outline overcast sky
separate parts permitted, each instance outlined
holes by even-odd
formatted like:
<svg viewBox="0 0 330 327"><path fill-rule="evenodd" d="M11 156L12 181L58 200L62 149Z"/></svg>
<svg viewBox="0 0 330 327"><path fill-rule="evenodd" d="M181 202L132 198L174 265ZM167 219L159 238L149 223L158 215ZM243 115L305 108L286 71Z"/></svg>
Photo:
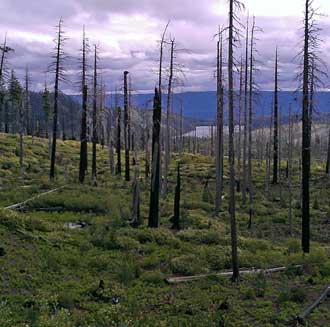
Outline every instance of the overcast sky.
<svg viewBox="0 0 330 327"><path fill-rule="evenodd" d="M122 72L127 69L131 74L133 88L140 93L152 90L157 80L158 40L168 20L171 20L167 35L175 37L179 48L190 50L177 55L176 61L185 66L184 90L215 90L214 74L216 57L216 43L213 37L219 25L225 25L227 21L227 0L70 0L45 1L41 0L0 0L1 19L0 24L0 37L4 38L6 31L9 45L16 50L9 57L10 66L16 70L21 79L27 64L31 72L33 89L41 89L45 78L45 72L51 60L51 52L55 33L54 27L60 17L64 19L66 35L69 39L66 43L65 50L71 57L68 65L71 84L61 85L62 90L70 93L78 91L74 84L79 78L77 73L79 52L83 23L91 43L97 43L100 48L101 66L108 91L113 90L117 85L121 85ZM296 89L294 77L297 64L293 58L298 51L304 5L304 0L244 0L245 5L251 15L256 15L257 25L263 29L263 33L258 34L257 48L261 71L257 79L262 90L272 89L275 45L279 47L280 59L281 89ZM323 29L322 57L330 64L330 18L326 16L320 19L320 25ZM330 14L330 0L315 0L315 7L320 7L320 12L326 15ZM246 11L240 14L244 23ZM51 84L52 76L47 74L47 78ZM176 92L181 91L181 86L177 86Z"/></svg>

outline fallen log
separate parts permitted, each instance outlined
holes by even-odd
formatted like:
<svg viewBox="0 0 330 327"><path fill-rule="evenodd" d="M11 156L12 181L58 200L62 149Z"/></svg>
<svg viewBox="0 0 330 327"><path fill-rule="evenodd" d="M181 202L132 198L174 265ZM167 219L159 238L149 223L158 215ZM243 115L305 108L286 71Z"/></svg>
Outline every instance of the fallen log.
<svg viewBox="0 0 330 327"><path fill-rule="evenodd" d="M231 271L225 271L227 272L223 272L211 274L204 274L192 276L187 276L171 277L166 279L166 282L170 284L175 284L184 282L188 282L197 280L210 277L223 277L230 276L234 273ZM269 274L286 271L287 267L274 267L276 268L262 269L254 269L256 268L248 269L244 269L240 270L240 274L242 275L251 274L258 274L260 273ZM303 266L301 265L296 265L295 268L300 268Z"/></svg>
<svg viewBox="0 0 330 327"><path fill-rule="evenodd" d="M322 301L330 294L330 286L327 286L327 287L323 289L318 298L300 314L296 316L296 321L298 324L305 325L306 323L306 319L312 312L315 308L319 306Z"/></svg>
<svg viewBox="0 0 330 327"><path fill-rule="evenodd" d="M36 208L27 206L16 209L19 211L26 212L30 210L33 211L38 212L55 212L64 211L64 207L60 206L54 207L40 208Z"/></svg>
<svg viewBox="0 0 330 327"><path fill-rule="evenodd" d="M18 203L5 207L5 209L13 210L17 209L21 209L29 202L36 199L46 195L60 190L64 188L65 186L66 185L59 187L37 195L22 202Z"/></svg>

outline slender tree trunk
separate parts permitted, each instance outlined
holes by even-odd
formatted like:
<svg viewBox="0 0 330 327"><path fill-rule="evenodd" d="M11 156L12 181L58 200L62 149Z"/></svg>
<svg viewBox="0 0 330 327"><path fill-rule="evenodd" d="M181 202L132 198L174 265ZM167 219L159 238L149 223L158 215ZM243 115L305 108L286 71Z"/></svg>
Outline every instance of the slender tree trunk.
<svg viewBox="0 0 330 327"><path fill-rule="evenodd" d="M280 108L278 115L278 156L278 176L279 190L279 194L281 201L282 199L282 177L281 172L282 154L282 115L281 110Z"/></svg>
<svg viewBox="0 0 330 327"><path fill-rule="evenodd" d="M278 182L278 51L276 46L275 68L275 80L274 101L274 131L273 135L274 139L273 158L273 184L277 184Z"/></svg>
<svg viewBox="0 0 330 327"><path fill-rule="evenodd" d="M237 151L238 157L238 163L237 170L238 168L237 188L237 192L241 192L241 121L243 102L242 104L243 96L243 62L241 59L240 72L240 84L239 103L239 111L238 126L239 124L238 139Z"/></svg>
<svg viewBox="0 0 330 327"><path fill-rule="evenodd" d="M174 204L174 214L171 220L172 224L172 229L179 230L181 229L181 225L180 208L180 204L181 186L181 182L180 167L180 163L178 163L177 170L177 181L175 189Z"/></svg>
<svg viewBox="0 0 330 327"><path fill-rule="evenodd" d="M252 225L253 207L253 196L252 173L252 125L253 103L253 55L254 39L255 23L255 19L253 16L253 22L251 34L250 47L250 60L249 95L249 106L248 139L248 177L249 199L249 219L248 228L250 229Z"/></svg>
<svg viewBox="0 0 330 327"><path fill-rule="evenodd" d="M140 227L138 226L142 225L143 221L141 218L140 211L140 195L139 174L139 170L138 159L136 155L135 158L135 170L133 186L133 190L132 209L132 219L131 226L135 228Z"/></svg>
<svg viewBox="0 0 330 327"><path fill-rule="evenodd" d="M309 56L309 23L310 19L309 10L309 0L306 0L305 11L305 23L304 56L303 83L303 101L302 105L303 109L302 116L302 248L304 253L310 253L310 193L309 189L310 185L310 139L309 132L310 128L309 105L309 92L308 88L309 72L309 67L310 63Z"/></svg>
<svg viewBox="0 0 330 327"><path fill-rule="evenodd" d="M147 124L145 134L145 177L146 181L149 177L150 171L150 161L149 144L149 138L150 138L148 122Z"/></svg>
<svg viewBox="0 0 330 327"><path fill-rule="evenodd" d="M215 208L215 216L219 216L219 211L220 213L222 203L223 181L223 143L223 88L222 84L223 56L223 47L222 36L220 33L219 37L219 41L217 43L217 122L216 145L216 185Z"/></svg>
<svg viewBox="0 0 330 327"><path fill-rule="evenodd" d="M5 102L5 111L4 115L5 115L4 119L5 127L5 133L8 134L9 132L9 102L7 99Z"/></svg>
<svg viewBox="0 0 330 327"><path fill-rule="evenodd" d="M180 142L179 149L180 157L182 157L183 151L183 101L181 98L180 107Z"/></svg>
<svg viewBox="0 0 330 327"><path fill-rule="evenodd" d="M80 148L80 152L79 175L79 182L82 183L84 182L85 176L87 169L88 154L87 141L87 111L88 91L86 83L86 64L87 66L86 59L86 48L87 46L86 41L85 30L83 30L83 37L82 60L82 108L81 125L81 129L80 142L81 140Z"/></svg>
<svg viewBox="0 0 330 327"><path fill-rule="evenodd" d="M168 87L167 94L167 106L166 117L165 150L165 170L164 175L163 194L165 198L167 196L168 180L168 174L170 159L170 149L171 143L170 145L171 140L170 129L170 123L171 103L172 87L173 71L174 55L174 51L175 41L171 40L170 62L169 73Z"/></svg>
<svg viewBox="0 0 330 327"><path fill-rule="evenodd" d="M229 5L229 22L228 67L228 86L229 108L228 106L229 114L229 171L230 175L229 190L229 207L231 226L231 234L232 256L232 264L233 272L232 281L237 282L239 278L238 256L237 247L237 233L235 211L235 163L234 140L234 93L233 70L233 53L234 31L234 0L230 0Z"/></svg>
<svg viewBox="0 0 330 327"><path fill-rule="evenodd" d="M114 164L114 155L113 146L114 148L113 139L112 118L112 109L109 109L109 113L108 128L108 139L109 157L109 163L110 175L114 175L115 171Z"/></svg>
<svg viewBox="0 0 330 327"><path fill-rule="evenodd" d="M152 164L151 181L150 200L149 213L148 226L152 228L157 228L159 223L159 199L160 177L160 138L161 116L161 106L159 94L157 89L155 89L154 105L153 116L153 124L152 147Z"/></svg>
<svg viewBox="0 0 330 327"><path fill-rule="evenodd" d="M248 58L249 58L248 52L249 48L249 16L247 19L246 29L246 33L245 56L245 67L244 90L244 127L243 150L243 180L242 199L242 203L245 207L246 203L246 198L247 184L248 186L247 180L248 182L247 173L247 163L246 165L247 157L247 148L248 142L247 138L248 134L248 98L248 80L249 62Z"/></svg>
<svg viewBox="0 0 330 327"><path fill-rule="evenodd" d="M96 182L97 176L96 153L97 137L97 48L95 44L94 49L94 64L93 85L93 107L92 122L93 126L92 137L92 179L95 183Z"/></svg>
<svg viewBox="0 0 330 327"><path fill-rule="evenodd" d="M79 182L82 183L84 182L86 170L87 170L87 98L88 94L87 85L83 85L83 97L82 108L81 129L81 134L80 141L81 139L80 152L80 156L79 175Z"/></svg>
<svg viewBox="0 0 330 327"><path fill-rule="evenodd" d="M30 121L31 123L30 116L30 103L29 84L29 72L27 67L26 66L25 84L25 106L26 124L26 131L27 135L31 135L31 130Z"/></svg>
<svg viewBox="0 0 330 327"><path fill-rule="evenodd" d="M116 147L117 161L117 167L116 171L118 175L121 175L121 110L119 106L117 109L117 143Z"/></svg>
<svg viewBox="0 0 330 327"><path fill-rule="evenodd" d="M66 141L66 137L65 124L65 119L66 119L65 115L64 106L62 108L62 141Z"/></svg>
<svg viewBox="0 0 330 327"><path fill-rule="evenodd" d="M266 183L266 190L269 195L270 187L270 180L271 162L271 153L272 143L273 117L273 109L275 108L271 108L270 122L269 129L269 138L267 151L266 156L267 154L267 164Z"/></svg>
<svg viewBox="0 0 330 327"><path fill-rule="evenodd" d="M125 157L125 180L128 181L130 180L130 176L129 147L129 142L128 127L129 121L128 94L128 76L129 72L125 71L124 74L124 137Z"/></svg>
<svg viewBox="0 0 330 327"><path fill-rule="evenodd" d="M59 89L60 67L61 54L62 42L62 32L61 25L62 27L62 22L60 19L58 29L58 33L56 49L55 78L54 94L54 98L53 121L53 130L51 155L50 174L50 180L54 180L55 174L56 147L57 143L57 135L58 113L58 105Z"/></svg>
<svg viewBox="0 0 330 327"><path fill-rule="evenodd" d="M24 144L24 122L24 118L22 104L21 102L19 105L19 138L20 154L19 159L20 167L21 171L23 171L24 163L24 148L23 150Z"/></svg>

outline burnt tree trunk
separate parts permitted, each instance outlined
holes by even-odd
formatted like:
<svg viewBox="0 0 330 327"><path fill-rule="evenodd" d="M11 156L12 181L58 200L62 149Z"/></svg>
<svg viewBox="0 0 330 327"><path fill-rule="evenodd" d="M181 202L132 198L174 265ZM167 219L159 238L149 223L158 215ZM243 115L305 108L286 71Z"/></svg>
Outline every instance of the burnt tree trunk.
<svg viewBox="0 0 330 327"><path fill-rule="evenodd" d="M180 208L180 204L181 186L181 182L180 167L180 163L178 163L177 170L177 181L175 189L174 204L174 214L172 218L171 217L172 229L179 230L181 229L181 225Z"/></svg>
<svg viewBox="0 0 330 327"><path fill-rule="evenodd" d="M116 146L117 162L116 173L119 175L121 175L121 110L119 106L117 109L117 135Z"/></svg>
<svg viewBox="0 0 330 327"><path fill-rule="evenodd" d="M56 49L55 74L54 97L53 120L52 144L51 153L50 173L49 176L52 181L55 177L55 165L56 155L57 135L58 113L58 107L59 89L60 67L61 54L62 42L62 21L60 20L59 22Z"/></svg>
<svg viewBox="0 0 330 327"><path fill-rule="evenodd" d="M277 184L278 182L278 55L277 48L276 48L275 69L275 80L274 101L274 131L273 135L274 139L273 150L273 184Z"/></svg>
<svg viewBox="0 0 330 327"><path fill-rule="evenodd" d="M97 176L97 171L96 173L97 168L96 161L96 156L97 134L97 48L95 44L94 49L94 64L93 85L93 105L92 122L93 126L92 135L92 179L95 183Z"/></svg>
<svg viewBox="0 0 330 327"><path fill-rule="evenodd" d="M309 99L309 91L308 87L309 83L309 67L310 63L309 56L309 26L310 20L309 9L310 1L306 0L305 11L305 24L304 47L303 89L302 118L302 248L304 253L309 253L310 251L310 177L310 135Z"/></svg>
<svg viewBox="0 0 330 327"><path fill-rule="evenodd" d="M125 158L125 180L128 181L130 180L130 171L129 152L129 136L128 132L129 118L128 96L128 76L129 72L125 70L124 75L124 138Z"/></svg>
<svg viewBox="0 0 330 327"><path fill-rule="evenodd" d="M150 200L149 213L148 226L152 228L157 228L159 223L159 200L160 178L160 139L161 117L161 107L159 94L157 88L155 90L154 102L153 117L153 124L152 147L152 164L151 179Z"/></svg>
<svg viewBox="0 0 330 327"><path fill-rule="evenodd" d="M223 62L222 58L223 52L223 48L222 35L219 35L219 40L217 43L217 121L216 144L216 185L215 208L215 216L219 216L219 213L221 209L222 202L223 182L223 144L224 146L223 137L223 95L222 76Z"/></svg>
<svg viewBox="0 0 330 327"><path fill-rule="evenodd" d="M228 55L228 90L229 104L228 108L229 112L229 173L230 177L229 186L229 207L231 226L231 235L232 257L232 268L233 270L232 281L237 282L239 278L238 256L237 247L237 232L235 210L235 163L234 140L234 83L233 74L234 58L233 53L234 31L234 0L230 0L229 5L229 22Z"/></svg>

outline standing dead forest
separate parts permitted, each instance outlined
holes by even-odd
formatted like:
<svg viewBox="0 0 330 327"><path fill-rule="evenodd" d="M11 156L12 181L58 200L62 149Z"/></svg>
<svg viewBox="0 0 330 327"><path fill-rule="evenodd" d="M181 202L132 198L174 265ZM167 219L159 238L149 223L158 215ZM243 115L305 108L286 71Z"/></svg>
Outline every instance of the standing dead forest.
<svg viewBox="0 0 330 327"><path fill-rule="evenodd" d="M41 31L33 32L26 54L22 44L13 41L16 30L5 30L0 49L0 327L141 326L330 326L330 97L327 64L329 20L313 0L292 1L300 5L300 26L289 32L297 38L283 45L277 41L276 28L265 38L263 26L271 23L254 15L248 7L251 1L228 0L220 2L223 11L213 29L211 54L203 53L202 24L211 24L201 17L192 43L184 39L172 19L162 24L148 23L158 34L152 49L140 53L136 45L151 36L147 32L135 40L129 52L134 64L129 61L127 54L109 59L109 43L119 48L108 29L104 38L95 31L96 22L85 13L77 14L76 20L58 19L53 34L53 48L48 47L49 35L42 40ZM38 51L47 46L47 64L32 51L38 36L43 42ZM204 75L206 62L210 91L193 91ZM145 27L142 18L137 13L134 17L142 26L130 26L128 34ZM118 5L99 2L100 10L111 10ZM70 24L76 26L78 21L80 30L70 33ZM193 43L199 46L197 58L191 49ZM147 54L152 58L149 65L142 61ZM115 22L119 24L127 17L118 15ZM198 66L190 75L189 64ZM131 36L120 33L125 43ZM22 65L22 58L27 58L31 63ZM96 23L102 25L102 12ZM180 14L172 10L173 20ZM191 0L184 5L196 6ZM165 6L158 1L160 11Z"/></svg>

